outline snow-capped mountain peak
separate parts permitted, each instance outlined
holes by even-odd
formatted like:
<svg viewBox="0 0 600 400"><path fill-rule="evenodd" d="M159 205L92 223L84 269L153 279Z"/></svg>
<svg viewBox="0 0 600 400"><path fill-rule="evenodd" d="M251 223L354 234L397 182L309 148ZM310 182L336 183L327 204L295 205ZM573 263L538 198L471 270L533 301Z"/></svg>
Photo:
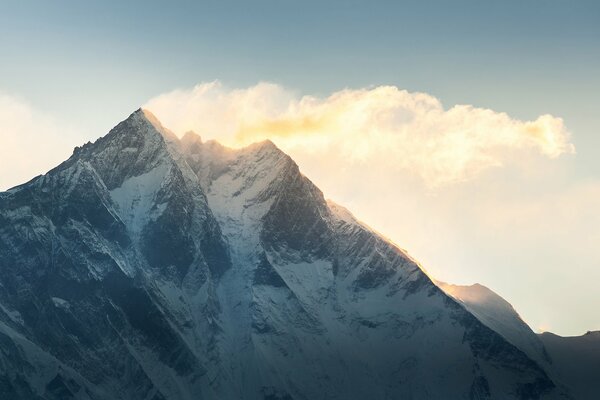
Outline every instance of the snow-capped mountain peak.
<svg viewBox="0 0 600 400"><path fill-rule="evenodd" d="M180 141L147 111L138 110L100 139L75 151L72 157L46 175L0 197L0 340L12 351L0 353L0 389L11 398L138 399L364 399L405 398L536 399L560 394L540 364L476 316L474 312L440 290L406 253L356 219L345 209L325 200L322 192L301 173L296 163L269 140L235 150L188 132Z"/></svg>

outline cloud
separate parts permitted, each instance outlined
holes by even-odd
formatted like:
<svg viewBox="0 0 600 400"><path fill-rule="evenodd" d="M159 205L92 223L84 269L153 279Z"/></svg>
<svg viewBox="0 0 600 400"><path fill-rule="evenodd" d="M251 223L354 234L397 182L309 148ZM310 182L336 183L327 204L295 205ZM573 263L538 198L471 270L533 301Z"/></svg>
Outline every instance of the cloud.
<svg viewBox="0 0 600 400"><path fill-rule="evenodd" d="M429 187L439 187L453 182L471 179L489 168L501 166L513 158L516 152L532 154L537 153L552 159L575 150L562 119L545 114L532 121L520 121L500 112L467 105L458 105L446 110L437 98L425 93L411 93L393 86L382 86L364 89L338 91L326 97L301 96L277 84L265 83L242 89L229 89L217 81L200 84L189 90L176 90L151 99L146 105L164 124L180 134L192 129L207 139L216 139L229 146L240 146L268 138L293 156L302 157L308 154L322 158L335 157L341 166L362 165L377 165L381 168L409 172L420 177Z"/></svg>
<svg viewBox="0 0 600 400"><path fill-rule="evenodd" d="M560 118L544 114L533 121L519 121L503 113L464 105L444 109L439 100L425 93L411 93L389 86L355 90L343 90L324 97L302 96L277 84L261 83L248 88L230 89L217 82L200 84L192 89L169 92L151 99L145 106L156 114L164 125L181 134L194 129L206 139L215 139L235 147L268 137L292 156L303 172L331 198L349 208L355 215L405 248L426 267L433 277L449 282L466 283L479 282L502 294L534 327L544 323L564 334L577 334L588 329L600 329L600 321L594 307L600 300L600 295L595 286L600 278L598 243L600 239L600 213L595 206L600 202L600 180L582 181L570 167L575 158L559 157L574 151L569 132ZM89 139L80 132L94 131L93 127L77 130L21 100L0 93L0 190L22 183L58 164L69 156L73 147Z"/></svg>
<svg viewBox="0 0 600 400"><path fill-rule="evenodd" d="M234 147L267 138L271 139L295 160L303 172L323 190L326 196L347 207L360 219L392 239L418 260L435 279L462 284L482 283L506 298L534 328L544 324L561 334L574 335L589 329L600 329L600 320L594 308L600 300L597 284L600 274L597 244L600 237L600 213L594 205L600 203L600 180L584 181L573 170L576 157L560 157L574 152L569 133L562 119L544 114L531 121L520 121L504 113L467 105L459 105L445 109L439 100L425 93L410 93L392 86L340 91L324 97L302 96L277 84L263 83L243 89L229 89L217 81L163 94L145 104L166 126L181 134L192 129L207 139L215 139Z"/></svg>
<svg viewBox="0 0 600 400"><path fill-rule="evenodd" d="M4 190L27 181L33 177L45 172L67 158L73 148L78 143L68 127L62 126L54 119L48 115L35 109L25 102L14 97L0 93L0 190Z"/></svg>

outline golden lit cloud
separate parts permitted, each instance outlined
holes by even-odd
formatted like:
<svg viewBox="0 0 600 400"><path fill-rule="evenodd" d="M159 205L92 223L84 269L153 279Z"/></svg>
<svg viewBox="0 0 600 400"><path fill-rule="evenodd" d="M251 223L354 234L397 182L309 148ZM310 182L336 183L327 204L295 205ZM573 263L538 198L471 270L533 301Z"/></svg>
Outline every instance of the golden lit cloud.
<svg viewBox="0 0 600 400"><path fill-rule="evenodd" d="M277 84L263 83L244 89L229 89L217 82L199 84L190 90L177 90L151 99L145 106L158 116L163 123L179 133L194 130L206 139L216 139L230 146L240 146L269 138L293 156L302 158L305 154L337 159L337 166L368 163L394 170L408 171L422 178L428 186L435 187L468 179L491 167L503 165L514 151L535 152L551 158L575 151L562 119L545 114L532 121L519 121L503 113L466 105L458 105L446 110L437 98L424 93L411 93L393 86L383 86L365 89L338 91L327 97L300 96Z"/></svg>
<svg viewBox="0 0 600 400"><path fill-rule="evenodd" d="M579 334L583 325L588 329L600 329L597 311L600 256L596 247L600 239L600 214L596 206L600 201L600 183L597 179L581 180L570 167L574 159L558 156L574 151L568 132L560 118L544 115L532 121L519 121L503 113L464 105L444 109L439 100L427 94L407 92L391 86L354 90L343 90L325 97L301 96L278 85L265 83L242 89L229 89L214 81L191 89L174 91L152 98L145 106L155 113L164 125L180 133L193 129L207 139L216 139L233 147L269 137L295 159L303 172L323 190L326 196L347 207L358 217L405 248L428 269L432 277L449 282L465 284L481 282L505 297L533 327L547 324L565 334ZM90 139L85 132L93 132L99 128L91 125L84 129L75 129L17 99L0 94L0 190L26 181L65 160L74 147ZM556 296L578 287L577 296Z"/></svg>
<svg viewBox="0 0 600 400"><path fill-rule="evenodd" d="M598 329L600 322L594 307L599 302L595 284L600 278L598 243L600 236L600 214L594 204L600 203L600 181L582 182L569 167L574 159L559 156L575 152L563 119L544 114L531 121L520 121L504 113L467 105L458 105L445 109L439 100L425 93L410 93L392 86L340 91L325 97L301 96L279 85L263 83L244 89L228 89L216 81L157 96L145 105L168 127L181 134L192 129L207 139L215 139L234 147L267 138L271 139L297 162L301 169L328 197L352 210L353 214L390 238L420 261L433 278L460 284L482 283L506 298L533 328L546 323L564 334L581 334L581 328ZM578 295L566 298L555 293L565 293L578 286Z"/></svg>

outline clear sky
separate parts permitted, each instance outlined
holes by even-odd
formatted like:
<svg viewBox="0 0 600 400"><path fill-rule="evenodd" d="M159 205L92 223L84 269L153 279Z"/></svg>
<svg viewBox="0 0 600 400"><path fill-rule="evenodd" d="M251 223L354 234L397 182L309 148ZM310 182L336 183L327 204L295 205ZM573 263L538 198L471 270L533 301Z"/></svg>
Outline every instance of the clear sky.
<svg viewBox="0 0 600 400"><path fill-rule="evenodd" d="M357 129L336 123L318 129L346 130L350 136L329 136L329 132L296 132L290 139L269 131L263 123L244 121L258 137L270 137L297 158L302 170L330 196L413 254L434 277L457 283L482 282L508 299L535 330L548 329L563 334L580 334L589 329L600 329L600 206L600 111L600 2L555 0L483 1L178 1L8 1L0 3L0 190L40 174L69 155L73 146L100 136L142 104L147 106L176 131L191 127L204 136L227 140L228 118L239 118L240 98L272 107L252 114L294 123L314 112L346 119L354 99L365 104L366 116L353 127L380 128L365 139ZM381 107L395 115L422 116L413 104L416 97L400 91L427 93L426 119L414 118L419 128L396 121L391 125L378 125ZM353 162L333 157L331 147L316 153L305 150L316 138L326 137L327 147L354 140L363 149ZM189 116L215 106L233 111L210 125ZM477 126L466 138L456 134L466 120ZM423 136L432 141L436 153L425 153L419 141ZM378 153L373 138L383 138L392 150ZM547 132L548 136L536 141L518 132ZM549 113L552 129L543 122L526 124ZM187 115L174 112L181 103L189 108ZM387 92L376 89L383 85L399 88ZM452 149L451 165L442 149ZM400 163L416 153L422 159ZM391 111L386 108L387 99L398 106ZM457 104L474 106L449 112ZM434 100L442 102L443 110L435 107ZM178 125L175 115L187 120Z"/></svg>

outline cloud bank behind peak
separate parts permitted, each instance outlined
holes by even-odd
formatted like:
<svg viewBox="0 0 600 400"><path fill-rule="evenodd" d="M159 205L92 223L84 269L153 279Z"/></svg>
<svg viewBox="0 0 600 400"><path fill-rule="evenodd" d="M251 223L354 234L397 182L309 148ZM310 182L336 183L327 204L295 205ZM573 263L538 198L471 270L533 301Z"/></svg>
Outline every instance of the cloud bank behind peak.
<svg viewBox="0 0 600 400"><path fill-rule="evenodd" d="M229 146L240 146L269 138L293 156L302 157L309 154L314 158L321 158L342 168L366 164L393 171L408 172L421 178L431 188L469 179L492 167L502 166L519 155L536 153L552 159L575 151L570 139L570 134L561 118L545 114L532 121L519 121L504 113L467 105L456 105L446 110L438 99L426 93L412 93L393 86L382 86L360 89L345 89L323 97L300 95L280 85L264 82L245 88L229 88L217 81L197 85L190 89L172 91L153 98L143 106L157 115L164 125L180 134L192 129L206 139L215 139Z"/></svg>

